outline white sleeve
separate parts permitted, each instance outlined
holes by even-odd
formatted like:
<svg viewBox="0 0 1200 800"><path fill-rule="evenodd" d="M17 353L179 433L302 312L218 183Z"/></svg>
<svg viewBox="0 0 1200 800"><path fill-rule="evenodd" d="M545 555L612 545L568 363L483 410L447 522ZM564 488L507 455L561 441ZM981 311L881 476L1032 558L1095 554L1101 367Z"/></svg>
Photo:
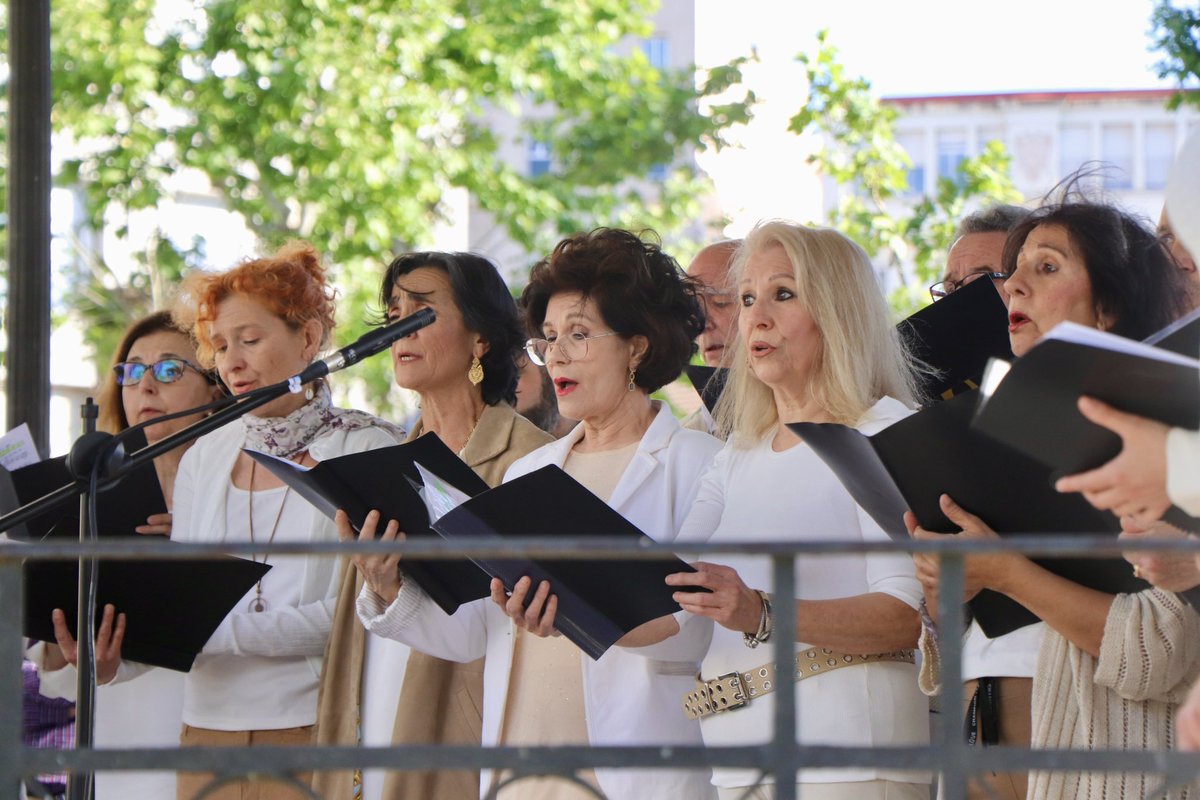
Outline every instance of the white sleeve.
<svg viewBox="0 0 1200 800"><path fill-rule="evenodd" d="M336 597L297 606L286 606L261 612L231 612L219 625L201 651L206 654L250 655L271 657L322 656L332 627L332 618Z"/></svg>
<svg viewBox="0 0 1200 800"><path fill-rule="evenodd" d="M1200 516L1200 431L1190 431L1174 427L1168 434L1167 443L1167 491L1171 502L1192 516Z"/></svg>
<svg viewBox="0 0 1200 800"><path fill-rule="evenodd" d="M432 656L462 663L471 662L485 656L487 641L487 606L492 601L486 598L461 605L453 615L447 615L413 580L405 580L397 597L390 605L385 606L381 598L364 585L356 602L357 615L367 631L379 636L397 641Z"/></svg>
<svg viewBox="0 0 1200 800"><path fill-rule="evenodd" d="M915 575L915 566L910 555L903 553L870 553L865 556L869 591L887 594L903 602L912 608L917 609L923 596L921 586ZM890 541L889 537L861 507L855 506L863 542L879 541L883 542Z"/></svg>
<svg viewBox="0 0 1200 800"><path fill-rule="evenodd" d="M716 456L700 478L694 496L690 502L690 509L679 530L676 541L685 542L703 542L708 540L718 527L724 511L725 486L729 463L729 454L731 445L726 445ZM684 558L693 560L698 556L688 553Z"/></svg>

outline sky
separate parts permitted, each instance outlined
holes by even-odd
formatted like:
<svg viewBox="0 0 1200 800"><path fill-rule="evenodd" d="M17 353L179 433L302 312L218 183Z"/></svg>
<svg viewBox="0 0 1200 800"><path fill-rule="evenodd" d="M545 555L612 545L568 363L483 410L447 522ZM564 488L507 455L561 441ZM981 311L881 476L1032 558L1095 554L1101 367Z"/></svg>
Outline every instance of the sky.
<svg viewBox="0 0 1200 800"><path fill-rule="evenodd" d="M794 59L798 52L814 52L818 30L826 29L849 76L865 76L879 97L987 93L1039 90L1157 88L1171 86L1154 73L1149 31L1154 0L798 0L696 0L696 62L701 67L719 64L756 50L758 61L743 68L744 82L759 97L750 126L732 133L736 147L698 156L700 165L714 181L722 212L730 221L723 234L740 237L758 218L781 217L803 221L823 220L818 180L802 157L816 142L802 143L786 130L789 118L805 103L806 91L803 69Z"/></svg>
<svg viewBox="0 0 1200 800"><path fill-rule="evenodd" d="M765 66L785 69L797 51L811 50L818 30L826 28L850 72L865 76L882 96L1049 89L1084 89L1149 88L1168 85L1155 75L1148 31L1154 0L860 0L856 2L765 0L697 0L697 61L704 66L756 47Z"/></svg>

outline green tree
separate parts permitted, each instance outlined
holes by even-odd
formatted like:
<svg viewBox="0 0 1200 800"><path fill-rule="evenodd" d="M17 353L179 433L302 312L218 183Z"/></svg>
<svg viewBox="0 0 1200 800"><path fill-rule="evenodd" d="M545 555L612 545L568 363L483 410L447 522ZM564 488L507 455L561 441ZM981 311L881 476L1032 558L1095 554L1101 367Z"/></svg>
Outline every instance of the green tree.
<svg viewBox="0 0 1200 800"><path fill-rule="evenodd" d="M651 34L655 0L329 0L197 0L192 4L164 4L156 0L81 0L53 4L54 128L69 152L59 179L83 186L90 223L98 229L112 206L130 211L155 206L169 191L173 175L200 172L268 247L302 236L330 255L345 293L342 339L361 333L383 264L394 253L428 241L431 228L447 214L443 198L451 189L465 189L511 238L531 252L540 252L563 234L600 223L652 227L668 236L696 220L701 179L689 156L695 148L722 146L722 130L748 118L752 96L719 105L707 99L738 85L740 62L705 72L656 70L632 41ZM183 265L189 254L168 255L155 240L131 282L118 286L117 271L88 264L74 298L93 296L90 309L129 304L128 290L143 297L155 264ZM494 131L497 114L517 119L515 138L545 141L554 157L551 173L531 178L499 156L501 147L512 143ZM366 370L376 395L389 385L387 364L371 363ZM665 181L642 180L659 164L673 165ZM93 342L110 320L99 315Z"/></svg>
<svg viewBox="0 0 1200 800"><path fill-rule="evenodd" d="M877 99L867 79L848 75L825 31L819 32L815 52L797 55L807 74L809 93L804 106L792 117L789 128L795 133L818 132L826 143L809 158L823 176L830 177L839 188L838 204L830 213L830 223L858 243L881 265L895 273L899 287L892 298L894 308L905 315L926 302L925 287L940 277L939 272L958 222L972 202L1018 203L1021 198L1009 178L1009 158L1002 143L991 141L979 155L961 162L956 177L939 176L935 193L912 202L908 195L908 171L912 162L894 137L898 112Z"/></svg>
<svg viewBox="0 0 1200 800"><path fill-rule="evenodd" d="M1176 109L1184 102L1200 105L1200 66L1200 9L1186 6L1178 8L1168 0L1159 0L1151 16L1151 34L1153 49L1162 53L1162 57L1156 66L1159 77L1175 79L1179 90L1168 102L1168 108Z"/></svg>

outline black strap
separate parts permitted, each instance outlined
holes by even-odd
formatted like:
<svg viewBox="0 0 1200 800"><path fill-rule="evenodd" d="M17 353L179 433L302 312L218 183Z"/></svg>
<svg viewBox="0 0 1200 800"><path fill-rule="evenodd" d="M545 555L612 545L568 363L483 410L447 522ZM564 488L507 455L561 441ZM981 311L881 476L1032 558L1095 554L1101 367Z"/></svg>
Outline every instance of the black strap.
<svg viewBox="0 0 1200 800"><path fill-rule="evenodd" d="M999 744L999 695L998 680L991 677L983 677L978 680L976 689L967 708L964 733L966 742L970 747L979 744L985 746Z"/></svg>

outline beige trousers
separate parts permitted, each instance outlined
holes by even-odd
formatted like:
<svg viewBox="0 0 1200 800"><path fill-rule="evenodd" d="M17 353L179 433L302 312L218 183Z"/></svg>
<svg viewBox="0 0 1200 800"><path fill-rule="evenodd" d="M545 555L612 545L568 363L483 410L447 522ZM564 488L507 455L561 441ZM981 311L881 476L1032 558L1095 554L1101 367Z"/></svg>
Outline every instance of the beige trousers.
<svg viewBox="0 0 1200 800"><path fill-rule="evenodd" d="M268 745L308 746L312 743L313 726L273 730L249 731L222 731L197 728L184 724L179 741L183 747L248 747ZM240 781L226 785L204 796L204 800L295 800L308 797L286 784L278 781L259 780L255 781ZM215 776L209 773L180 772L177 777L177 800L194 800L211 782ZM295 775L297 781L306 786L311 784L311 771Z"/></svg>
<svg viewBox="0 0 1200 800"><path fill-rule="evenodd" d="M929 800L929 787L925 784L918 784L878 780L874 781L830 783L807 783L797 784L797 800ZM757 787L718 788L718 800L774 800L776 796L774 784L768 784Z"/></svg>

